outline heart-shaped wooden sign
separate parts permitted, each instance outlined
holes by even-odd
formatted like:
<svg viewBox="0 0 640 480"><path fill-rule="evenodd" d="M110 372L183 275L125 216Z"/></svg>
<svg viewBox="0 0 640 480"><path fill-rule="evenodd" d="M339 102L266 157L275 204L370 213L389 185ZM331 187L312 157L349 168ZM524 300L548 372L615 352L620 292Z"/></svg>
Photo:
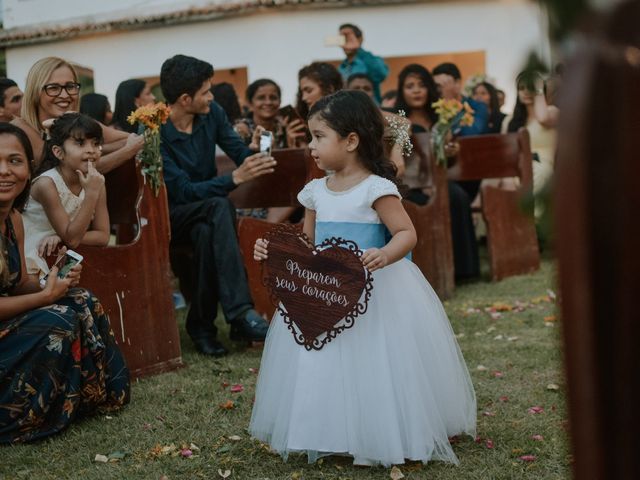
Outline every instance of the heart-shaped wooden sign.
<svg viewBox="0 0 640 480"><path fill-rule="evenodd" d="M366 312L373 285L373 276L363 266L360 259L362 252L354 241L333 237L316 246L312 245L307 236L280 224L264 236L268 243L268 256L263 269L263 282L270 292L271 298L297 342L308 350L314 349L319 350L343 331L353 326L357 316Z"/></svg>

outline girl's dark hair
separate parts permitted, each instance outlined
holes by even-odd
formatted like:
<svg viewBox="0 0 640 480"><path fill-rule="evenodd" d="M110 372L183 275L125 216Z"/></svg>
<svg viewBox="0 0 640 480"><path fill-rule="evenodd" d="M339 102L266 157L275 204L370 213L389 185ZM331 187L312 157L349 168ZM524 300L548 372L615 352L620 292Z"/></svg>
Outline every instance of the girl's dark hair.
<svg viewBox="0 0 640 480"><path fill-rule="evenodd" d="M528 122L528 111L526 105L520 101L519 93L516 94L516 102L512 118L508 125L507 130L509 132L517 132L520 128L525 127ZM532 73L529 71L524 71L519 74L516 79L516 85L518 93L521 85L524 84L526 88L530 89L532 91L534 90ZM546 94L546 83L544 89Z"/></svg>
<svg viewBox="0 0 640 480"><path fill-rule="evenodd" d="M412 110L408 105L404 95L404 91L403 87L406 80L409 75L415 75L419 77L427 89L427 100L426 104L423 108L427 116L433 124L437 123L438 117L432 104L440 98L436 84L431 74L424 66L417 64L410 64L403 68L399 75L396 102L396 111L403 110L408 117Z"/></svg>
<svg viewBox="0 0 640 480"><path fill-rule="evenodd" d="M106 125L106 116L107 112L110 108L108 98L104 95L96 93L89 93L81 96L79 111L84 114Z"/></svg>
<svg viewBox="0 0 640 480"><path fill-rule="evenodd" d="M496 88L489 82L484 81L477 84L473 87L473 93L475 94L476 89L480 86L482 86L486 89L489 94L489 123L490 126L497 125L501 122L501 115L497 92Z"/></svg>
<svg viewBox="0 0 640 480"><path fill-rule="evenodd" d="M112 125L126 132L133 133L137 132L137 125L130 125L126 118L136 109L135 99L140 96L146 85L145 81L137 79L129 79L120 83L117 89L115 99L115 107L113 113Z"/></svg>
<svg viewBox="0 0 640 480"><path fill-rule="evenodd" d="M262 87L267 85L271 85L275 87L278 95L281 99L281 90L278 84L274 81L270 79L262 78L251 83L246 90L245 96L247 101L250 103L255 95L258 89Z"/></svg>
<svg viewBox="0 0 640 480"><path fill-rule="evenodd" d="M220 105L225 112L229 120L232 124L242 116L239 100L234 88L230 83L222 82L212 86L211 91L214 96L214 101Z"/></svg>
<svg viewBox="0 0 640 480"><path fill-rule="evenodd" d="M331 64L323 62L313 62L299 70L298 75L298 81L306 77L317 83L320 87L323 96L329 95L343 89L343 82L342 77L338 70ZM309 108L302 99L302 92L299 87L297 95L297 109L302 118L306 118L309 113Z"/></svg>
<svg viewBox="0 0 640 480"><path fill-rule="evenodd" d="M384 126L384 120L379 109L372 99L364 92L357 90L342 90L324 97L314 104L309 114L308 120L316 116L323 121L343 138L352 133L356 133L360 139L357 150L358 158L366 169L377 175L388 179L399 185L396 166L385 155L383 142Z"/></svg>
<svg viewBox="0 0 640 480"><path fill-rule="evenodd" d="M17 138L23 148L25 155L27 159L30 177L33 177L33 162L34 158L32 146L27 136L23 130L12 124L4 122L0 122L0 135L12 135ZM16 197L13 203L13 208L19 211L23 211L29 197L30 191L31 181L29 180L23 191Z"/></svg>
<svg viewBox="0 0 640 480"><path fill-rule="evenodd" d="M86 115L79 113L73 112L64 114L56 119L49 130L49 137L45 144L43 161L35 174L38 174L55 167L60 163L58 159L53 152L53 147L56 146L62 147L65 141L70 138L79 139L95 139L102 144L103 140L103 133L100 124Z"/></svg>

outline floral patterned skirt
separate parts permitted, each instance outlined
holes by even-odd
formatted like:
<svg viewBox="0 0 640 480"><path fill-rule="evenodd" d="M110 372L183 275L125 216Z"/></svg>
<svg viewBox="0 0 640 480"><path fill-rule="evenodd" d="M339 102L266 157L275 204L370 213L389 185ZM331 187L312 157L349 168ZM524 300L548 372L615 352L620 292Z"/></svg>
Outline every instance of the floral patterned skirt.
<svg viewBox="0 0 640 480"><path fill-rule="evenodd" d="M113 411L129 402L129 372L109 324L109 320L97 298L85 289L75 288L55 304L27 312L9 320L0 321L0 444L33 441L56 433L66 428L75 418L97 412Z"/></svg>

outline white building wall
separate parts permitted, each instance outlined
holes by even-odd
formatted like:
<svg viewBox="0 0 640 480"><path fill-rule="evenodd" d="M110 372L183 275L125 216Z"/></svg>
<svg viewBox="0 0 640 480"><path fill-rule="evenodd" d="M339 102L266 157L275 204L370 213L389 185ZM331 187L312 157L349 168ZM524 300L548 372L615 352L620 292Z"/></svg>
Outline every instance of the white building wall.
<svg viewBox="0 0 640 480"><path fill-rule="evenodd" d="M22 86L32 63L45 56L56 55L95 70L95 91L106 94L112 99L118 83L126 78L158 75L162 61L175 54L182 53L207 60L217 68L248 67L249 82L261 77L274 78L283 88L283 104L293 102L297 88L297 71L312 60L340 59L344 54L338 47L323 47L324 36L336 33L337 26L346 22L355 23L363 29L365 37L364 48L384 57L477 50L486 50L486 70L507 93L507 102L512 103L515 98L514 79L532 49L545 58L549 56L549 49L541 13L533 3L501 0L492 2L463 2L391 6L268 12L210 22L110 34L45 44L7 49L7 74Z"/></svg>
<svg viewBox="0 0 640 480"><path fill-rule="evenodd" d="M27 26L43 23L77 23L77 20L90 17L97 21L115 18L125 18L124 11L133 16L156 14L183 8L195 7L205 4L221 4L235 0L3 0L4 28L8 28Z"/></svg>

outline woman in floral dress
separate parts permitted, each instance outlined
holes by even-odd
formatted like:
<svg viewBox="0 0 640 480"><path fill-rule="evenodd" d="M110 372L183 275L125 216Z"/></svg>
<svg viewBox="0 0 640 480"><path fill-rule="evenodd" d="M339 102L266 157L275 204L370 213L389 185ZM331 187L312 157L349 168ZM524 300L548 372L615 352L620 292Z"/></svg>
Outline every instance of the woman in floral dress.
<svg viewBox="0 0 640 480"><path fill-rule="evenodd" d="M30 143L22 130L10 124L0 123L0 406L0 443L17 443L40 439L64 430L74 419L92 413L118 409L129 402L129 373L101 305L91 293L76 286L80 279L80 266L74 268L65 279L58 279L54 268L45 287L41 289L37 278L25 274L24 245L24 230L20 213L28 197L33 155Z"/></svg>

